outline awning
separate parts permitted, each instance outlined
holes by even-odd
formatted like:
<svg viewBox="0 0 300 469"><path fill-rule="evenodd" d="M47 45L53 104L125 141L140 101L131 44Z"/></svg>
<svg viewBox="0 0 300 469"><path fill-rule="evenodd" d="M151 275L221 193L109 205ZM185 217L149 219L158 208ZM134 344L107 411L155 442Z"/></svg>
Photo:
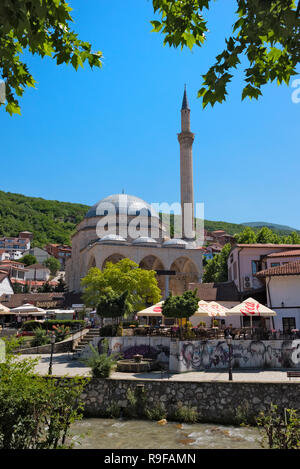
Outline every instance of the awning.
<svg viewBox="0 0 300 469"><path fill-rule="evenodd" d="M2 315L9 314L10 310L9 308L0 303L0 315Z"/></svg>
<svg viewBox="0 0 300 469"><path fill-rule="evenodd" d="M162 317L162 308L163 302L160 302L150 307L140 311L137 314L137 316L142 317L142 316L155 317Z"/></svg>
<svg viewBox="0 0 300 469"><path fill-rule="evenodd" d="M27 315L42 316L46 315L46 311L43 309L28 303L19 307L13 308L11 311L12 314Z"/></svg>
<svg viewBox="0 0 300 469"><path fill-rule="evenodd" d="M272 316L276 316L276 312L261 304L256 300L252 298L248 298L248 299L228 311L226 315L231 316L236 315L248 317L256 317L265 316L269 317Z"/></svg>

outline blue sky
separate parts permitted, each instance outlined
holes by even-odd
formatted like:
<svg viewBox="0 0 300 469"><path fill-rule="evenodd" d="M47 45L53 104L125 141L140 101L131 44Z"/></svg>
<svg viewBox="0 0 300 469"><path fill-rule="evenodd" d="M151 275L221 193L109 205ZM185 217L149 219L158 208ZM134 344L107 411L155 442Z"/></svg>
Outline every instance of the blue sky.
<svg viewBox="0 0 300 469"><path fill-rule="evenodd" d="M58 200L83 203L91 205L105 196L123 191L139 196L149 202L175 202L180 200L179 161L179 146L176 133L180 131L180 112L184 83L186 83L191 110L192 129L196 135L194 146L194 173L195 201L205 203L205 218L238 223L246 221L266 221L289 225L300 229L299 208L300 198L298 189L300 168L299 147L299 126L300 104L291 103L292 87L273 85L265 86L263 97L258 101L241 101L243 74L238 72L229 89L230 93L226 103L203 110L197 92L201 85L201 77L213 63L216 55L223 50L224 39L230 32L235 4L234 0L216 1L208 15L210 33L205 47L192 51L171 49L162 45L162 35L151 33L150 20L154 18L151 0L70 0L75 20L74 27L82 39L92 42L94 49L104 52L103 69L92 71L87 67L76 72L69 66L57 66L48 58L28 57L29 68L38 82L37 89L27 91L22 101L22 116L11 117L0 108L1 147L1 190Z"/></svg>

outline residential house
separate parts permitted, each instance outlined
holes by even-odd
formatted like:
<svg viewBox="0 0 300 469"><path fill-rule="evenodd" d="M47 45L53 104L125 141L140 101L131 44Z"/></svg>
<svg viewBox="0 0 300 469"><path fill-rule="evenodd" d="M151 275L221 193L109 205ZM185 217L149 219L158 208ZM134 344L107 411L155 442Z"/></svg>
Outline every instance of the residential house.
<svg viewBox="0 0 300 469"><path fill-rule="evenodd" d="M239 292L244 294L244 296L253 296L253 292L261 291L265 291L265 286L259 277L256 276L257 272L266 269L272 258L273 257L267 257L272 254L276 255L280 254L279 262L283 262L282 259L284 258L283 253L300 250L300 245L274 244L236 244L231 251L228 260L228 280L234 282Z"/></svg>
<svg viewBox="0 0 300 469"><path fill-rule="evenodd" d="M71 257L72 251L72 247L68 245L60 244L49 244L45 246L45 248L49 255L54 257L58 259L59 260L61 264L62 270L65 270L66 261Z"/></svg>
<svg viewBox="0 0 300 469"><path fill-rule="evenodd" d="M26 281L25 282L25 277L28 270L23 263L18 262L10 260L2 260L4 261L0 261L0 270L7 272L12 283L19 283L25 285Z"/></svg>
<svg viewBox="0 0 300 469"><path fill-rule="evenodd" d="M13 286L8 274L6 271L0 270L0 296L5 295L13 295L14 293Z"/></svg>
<svg viewBox="0 0 300 469"><path fill-rule="evenodd" d="M34 247L24 253L24 255L27 254L33 255L37 260L37 263L42 264L50 257L49 253L44 249L38 247Z"/></svg>
<svg viewBox="0 0 300 469"><path fill-rule="evenodd" d="M26 237L23 237L24 232L20 233L21 235L23 235L18 237L1 237L0 240L0 249L3 249L8 252L12 253L17 251L21 251L21 253L23 253L28 250L30 249L30 238Z"/></svg>
<svg viewBox="0 0 300 469"><path fill-rule="evenodd" d="M289 332L294 329L300 329L300 260L293 261L295 262L281 263L280 265L271 267L261 271L256 274L257 279L265 283L267 294L268 307L276 311L277 315L274 319L274 325L276 330L280 330L285 332Z"/></svg>
<svg viewBox="0 0 300 469"><path fill-rule="evenodd" d="M39 281L44 282L48 281L48 280L50 276L50 270L42 264L37 263L27 267L27 272L25 277L26 281Z"/></svg>

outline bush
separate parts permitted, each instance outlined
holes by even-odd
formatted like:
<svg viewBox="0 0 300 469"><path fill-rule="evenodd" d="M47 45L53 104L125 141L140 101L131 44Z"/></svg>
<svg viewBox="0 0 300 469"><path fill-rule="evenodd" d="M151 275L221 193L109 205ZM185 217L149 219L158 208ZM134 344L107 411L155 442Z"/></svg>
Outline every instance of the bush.
<svg viewBox="0 0 300 469"><path fill-rule="evenodd" d="M174 419L177 421L187 423L197 423L198 419L198 416L196 408L188 406L180 406L182 407L177 407L177 408L174 414Z"/></svg>
<svg viewBox="0 0 300 469"><path fill-rule="evenodd" d="M109 324L111 325L109 325L103 326L100 330L100 336L103 337L115 337L117 333L118 326Z"/></svg>
<svg viewBox="0 0 300 469"><path fill-rule="evenodd" d="M297 410L293 409L285 409L284 412L280 412L277 405L271 404L269 411L267 413L261 412L256 420L257 425L260 427L264 435L262 446L266 445L270 449L300 449L300 418Z"/></svg>
<svg viewBox="0 0 300 469"><path fill-rule="evenodd" d="M107 340L103 342L103 353L99 354L99 353L91 344L89 345L92 352L92 356L84 361L84 363L91 367L92 371L92 376L95 378L109 378L110 374L117 363L118 357L116 354L108 355L108 344Z"/></svg>
<svg viewBox="0 0 300 469"><path fill-rule="evenodd" d="M53 378L47 378L34 374L34 367L37 361L28 359L21 360L11 354L16 344L7 343L7 358L5 363L0 363L0 449L53 449L65 447L70 426L74 421L80 419L83 407L80 397L82 393L84 384L87 380L70 378L65 381Z"/></svg>
<svg viewBox="0 0 300 469"><path fill-rule="evenodd" d="M53 330L53 326L61 326L70 327L71 331L81 328L85 326L85 321L79 320L49 320L42 323L32 320L30 321L26 321L22 326L22 331L33 331L38 328L41 328L45 330Z"/></svg>
<svg viewBox="0 0 300 469"><path fill-rule="evenodd" d="M147 407L146 406L145 413L145 417L150 420L155 420L157 421L168 418L167 417L167 412L164 404L159 402L158 404L152 406L151 408Z"/></svg>
<svg viewBox="0 0 300 469"><path fill-rule="evenodd" d="M50 337L48 336L46 331L41 328L37 328L35 331L35 334L33 339L30 344L33 347L42 346L50 343Z"/></svg>
<svg viewBox="0 0 300 469"><path fill-rule="evenodd" d="M61 326L53 326L53 328L55 332L56 342L60 342L66 339L67 337L70 333L70 328L63 325Z"/></svg>

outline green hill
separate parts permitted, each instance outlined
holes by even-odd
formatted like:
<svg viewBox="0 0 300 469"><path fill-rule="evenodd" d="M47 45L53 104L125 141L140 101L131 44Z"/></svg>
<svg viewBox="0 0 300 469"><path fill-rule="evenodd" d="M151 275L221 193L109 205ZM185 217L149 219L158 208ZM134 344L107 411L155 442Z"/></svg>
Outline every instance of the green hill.
<svg viewBox="0 0 300 469"><path fill-rule="evenodd" d="M8 193L0 191L0 236L17 236L19 232L26 230L34 233L34 246L43 246L48 243L62 243L69 244L76 225L82 220L89 208L87 205L47 200L41 198L29 197L20 194ZM215 221L205 220L205 227L208 231L223 230L232 235L242 232L246 226L242 224L236 224L219 221ZM279 229L280 225L274 225L267 223L263 226L268 226L278 234L283 235L290 234L289 227L281 226L285 229ZM261 226L253 226L254 231L258 231Z"/></svg>
<svg viewBox="0 0 300 469"><path fill-rule="evenodd" d="M0 236L17 236L19 232L24 230L33 232L34 236L34 240L33 244L37 246L42 246L48 243L62 243L69 244L71 235L74 231L75 226L82 220L89 207L85 205L53 201L0 191Z"/></svg>

